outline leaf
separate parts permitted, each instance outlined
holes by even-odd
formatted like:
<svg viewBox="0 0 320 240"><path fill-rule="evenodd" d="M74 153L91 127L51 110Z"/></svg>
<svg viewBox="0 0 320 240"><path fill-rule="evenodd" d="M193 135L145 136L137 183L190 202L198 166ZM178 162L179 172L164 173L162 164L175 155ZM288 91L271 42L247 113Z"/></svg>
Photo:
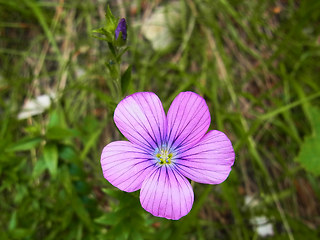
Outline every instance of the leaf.
<svg viewBox="0 0 320 240"><path fill-rule="evenodd" d="M97 29L96 29L91 32L104 35L107 38L100 38L96 36L92 36L101 40L104 40L111 44L112 43L114 42L115 34L115 28L116 30L118 20L114 17L108 5L107 8L105 16L106 20L106 24L104 27Z"/></svg>
<svg viewBox="0 0 320 240"><path fill-rule="evenodd" d="M27 137L18 141L17 143L13 144L6 149L7 152L11 152L22 151L29 150L36 147L42 140L42 138L38 137Z"/></svg>
<svg viewBox="0 0 320 240"><path fill-rule="evenodd" d="M70 197L73 197L72 194L74 191L70 176L68 169L67 170L66 166L63 166L62 170L61 171L61 175L58 176L61 177L62 181L62 183L66 191Z"/></svg>
<svg viewBox="0 0 320 240"><path fill-rule="evenodd" d="M10 239L26 239L26 236L30 235L30 231L32 230L25 228L15 228L15 229L10 232L12 233L10 233L12 238Z"/></svg>
<svg viewBox="0 0 320 240"><path fill-rule="evenodd" d="M122 55L128 51L129 50L129 46L126 47L121 49L117 55L117 61L119 61L120 63Z"/></svg>
<svg viewBox="0 0 320 240"><path fill-rule="evenodd" d="M126 70L121 77L121 87L122 93L124 96L127 90L131 80L131 76L132 66L129 66Z"/></svg>
<svg viewBox="0 0 320 240"><path fill-rule="evenodd" d="M62 146L59 150L59 157L64 160L68 162L76 162L78 157L78 154L77 156L76 152L73 147L69 146Z"/></svg>
<svg viewBox="0 0 320 240"><path fill-rule="evenodd" d="M105 36L107 38L101 38L94 35L91 36L93 37L104 41L111 42L113 41L113 35L109 32L107 32L105 28L101 28L94 30L91 32L101 34Z"/></svg>
<svg viewBox="0 0 320 240"><path fill-rule="evenodd" d="M49 139L56 140L60 140L72 137L76 135L76 132L74 130L65 128L64 127L54 126L48 129L46 133L46 137Z"/></svg>
<svg viewBox="0 0 320 240"><path fill-rule="evenodd" d="M308 171L312 173L317 176L319 176L320 174L320 138L318 135L317 137L313 136L308 136L305 140L301 147L299 154L297 157L296 161L297 161Z"/></svg>
<svg viewBox="0 0 320 240"><path fill-rule="evenodd" d="M116 212L112 212L110 213L106 213L95 219L94 218L94 222L95 222L102 225L114 225L118 223L119 222L119 218L117 213Z"/></svg>
<svg viewBox="0 0 320 240"><path fill-rule="evenodd" d="M57 173L58 159L58 153L57 146L49 143L44 147L43 157L49 171L53 178L54 177L55 177Z"/></svg>
<svg viewBox="0 0 320 240"><path fill-rule="evenodd" d="M84 148L80 155L80 159L84 159L85 157L88 153L91 148L96 145L98 137L99 137L102 131L102 128L101 128L97 130L91 134L87 140Z"/></svg>
<svg viewBox="0 0 320 240"><path fill-rule="evenodd" d="M130 234L130 235L131 238L129 239L142 240L144 239L140 232L135 229L133 229L133 230Z"/></svg>
<svg viewBox="0 0 320 240"><path fill-rule="evenodd" d="M51 112L48 125L48 129L54 127L67 128L67 124L66 123L64 114L63 110L59 107L58 108Z"/></svg>
<svg viewBox="0 0 320 240"><path fill-rule="evenodd" d="M103 28L96 29L91 31L94 33L98 33L104 35L110 34L104 29L106 28L101 27Z"/></svg>
<svg viewBox="0 0 320 240"><path fill-rule="evenodd" d="M46 162L44 161L43 157L40 157L37 161L33 169L32 173L32 177L35 179L37 178L46 170L47 166Z"/></svg>
<svg viewBox="0 0 320 240"><path fill-rule="evenodd" d="M114 32L117 26L117 20L113 15L110 9L109 5L108 4L105 16L106 20L106 25L105 29L109 32L115 33Z"/></svg>
<svg viewBox="0 0 320 240"><path fill-rule="evenodd" d="M124 193L121 191L117 189L113 189L103 188L102 191L108 195L116 199L124 198L123 197Z"/></svg>
<svg viewBox="0 0 320 240"><path fill-rule="evenodd" d="M81 220L90 231L92 229L91 218L88 212L85 208L81 201L77 196L73 196L71 200L72 204L72 207L75 213Z"/></svg>
<svg viewBox="0 0 320 240"><path fill-rule="evenodd" d="M320 120L320 110L314 107L310 109L311 119L311 124L313 128L313 134L310 136L306 137L302 145L301 146L300 151L296 159L296 161L300 163L306 170L315 175L318 176L320 175Z"/></svg>
<svg viewBox="0 0 320 240"><path fill-rule="evenodd" d="M15 229L17 224L17 212L15 209L12 214L9 222L9 226L8 227L9 231L11 231Z"/></svg>
<svg viewBox="0 0 320 240"><path fill-rule="evenodd" d="M124 33L120 32L117 39L116 39L114 43L116 45L114 46L121 47L122 47L126 45L126 39L124 40L122 36L123 34Z"/></svg>

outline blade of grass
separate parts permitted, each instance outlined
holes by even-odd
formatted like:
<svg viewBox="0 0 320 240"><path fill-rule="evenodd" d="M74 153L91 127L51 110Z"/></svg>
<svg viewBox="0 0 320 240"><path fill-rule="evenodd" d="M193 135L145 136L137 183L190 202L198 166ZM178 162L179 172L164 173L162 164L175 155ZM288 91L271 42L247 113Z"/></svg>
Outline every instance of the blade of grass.
<svg viewBox="0 0 320 240"><path fill-rule="evenodd" d="M32 0L24 0L25 4L31 9L37 18L45 33L55 52L56 53L59 60L62 58L59 48L52 32L45 19L43 12L36 2L35 2Z"/></svg>

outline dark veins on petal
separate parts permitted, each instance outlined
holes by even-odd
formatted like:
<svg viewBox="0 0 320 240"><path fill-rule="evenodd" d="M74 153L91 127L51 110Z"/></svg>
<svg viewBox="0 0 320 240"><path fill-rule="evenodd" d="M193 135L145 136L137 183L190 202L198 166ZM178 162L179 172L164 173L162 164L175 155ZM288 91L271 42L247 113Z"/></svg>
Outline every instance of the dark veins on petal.
<svg viewBox="0 0 320 240"><path fill-rule="evenodd" d="M152 148L153 150L153 146L152 145L140 132L136 131L135 127L131 122L126 116L126 115L122 113L124 112L121 112L121 110L117 110L120 111L123 116L127 121L126 126L127 128L130 124L131 127L130 128L136 132L141 138L145 140L145 142L147 142L151 150ZM139 140L138 139L128 132L124 130L124 128L120 131L123 131L130 135L132 137L138 141L136 142L142 142ZM148 132L145 128L144 126L139 123L138 122L139 126L140 126L146 131L150 138L154 141ZM125 109L128 114L129 115L134 119L135 119L137 123L137 120L126 110L128 109Z"/></svg>
<svg viewBox="0 0 320 240"><path fill-rule="evenodd" d="M155 121L157 124L160 137L161 137L161 131L159 126L159 122L156 120L158 120L155 116L153 109L150 107L151 105L149 101L145 98L145 95L143 95L144 100L146 101L147 105L149 108ZM149 119L147 115L146 118L153 134L156 139L157 134L156 134L154 129L153 128L152 124L151 124ZM160 147L158 141L152 137L151 136L146 128L146 132L147 131L149 135L157 146L158 148ZM137 102L141 108L142 110L143 108L143 106L139 100L138 98L137 101ZM152 102L153 104L153 101Z"/></svg>

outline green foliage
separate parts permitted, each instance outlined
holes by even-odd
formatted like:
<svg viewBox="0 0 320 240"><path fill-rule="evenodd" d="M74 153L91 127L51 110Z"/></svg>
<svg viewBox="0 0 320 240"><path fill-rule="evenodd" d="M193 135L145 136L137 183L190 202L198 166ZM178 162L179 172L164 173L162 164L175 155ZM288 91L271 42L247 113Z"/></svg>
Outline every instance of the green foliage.
<svg viewBox="0 0 320 240"><path fill-rule="evenodd" d="M108 43L112 43L112 45L115 41L115 31L118 23L118 19L115 18L110 9L109 5L108 4L105 16L106 24L104 27L94 30L93 29L93 33L97 33L101 34L105 36L105 39L97 37L99 39L107 41ZM97 36L93 36L95 37Z"/></svg>
<svg viewBox="0 0 320 240"><path fill-rule="evenodd" d="M57 173L58 161L58 153L57 146L53 144L46 144L43 151L43 158L52 177L53 178L55 178Z"/></svg>
<svg viewBox="0 0 320 240"><path fill-rule="evenodd" d="M121 87L122 93L124 96L127 92L127 90L129 86L131 79L132 66L129 66L123 74L122 73L121 80Z"/></svg>
<svg viewBox="0 0 320 240"><path fill-rule="evenodd" d="M128 1L119 7L114 0L107 9L105 1L70 1L0 0L0 150L0 239L162 239L261 239L250 219L264 215L272 225L274 234L267 239L316 239L319 234L319 207L320 197L319 178L320 106L319 63L320 57L319 34L320 13L318 0L304 1L233 1L194 0L178 1L177 7L180 21L170 24L166 33L172 40L169 47L162 51L157 50L141 29L155 10L162 6L168 8L170 1L142 1ZM154 217L142 209L139 200L139 192L123 193L104 180L100 164L101 149L109 142L122 139L113 121L113 112L117 104L125 95L140 91L153 91L162 99L166 110L179 91L195 91L206 99L212 115L211 129L223 130L231 139L236 151L236 161L230 176L221 186L210 186L194 183L195 201L192 211L178 222ZM18 121L17 116L27 101L43 94L50 95L55 94L50 107L40 114ZM121 13L128 13L128 46L121 47L115 43L115 32ZM161 30L163 23L149 27L149 32ZM100 13L106 9L106 16Z"/></svg>
<svg viewBox="0 0 320 240"><path fill-rule="evenodd" d="M38 146L40 143L42 139L39 137L26 137L19 140L19 141L10 145L6 150L7 152L16 151L20 151L29 150L34 148Z"/></svg>
<svg viewBox="0 0 320 240"><path fill-rule="evenodd" d="M140 206L139 208L139 201L138 197L130 194L122 192L118 190L103 189L104 193L113 198L118 200L118 204L115 205L113 212L103 215L95 219L95 222L105 227L110 227L110 231L106 234L107 238L114 239L145 239L144 235L147 236L151 229L148 228L146 221L146 214Z"/></svg>
<svg viewBox="0 0 320 240"><path fill-rule="evenodd" d="M106 60L107 60L105 64L109 72L109 74L113 82L114 86L110 85L112 91L114 95L113 96L118 102L124 93L128 86L131 74L128 70L121 75L120 67L122 55L128 50L128 47L123 48L126 44L127 39L123 40L122 37L122 30L119 34L117 39L115 34L118 24L118 19L115 18L108 5L105 16L106 20L106 24L104 27L94 30L93 29L93 33L97 33L101 34L105 36L105 38L101 38L94 35L92 36L106 42L107 42L110 52L107 56Z"/></svg>
<svg viewBox="0 0 320 240"><path fill-rule="evenodd" d="M297 157L296 161L297 161L308 171L318 176L320 175L320 120L320 110L316 108L312 107L310 109L311 125L312 123L313 134L310 136L306 137L302 145L298 156Z"/></svg>

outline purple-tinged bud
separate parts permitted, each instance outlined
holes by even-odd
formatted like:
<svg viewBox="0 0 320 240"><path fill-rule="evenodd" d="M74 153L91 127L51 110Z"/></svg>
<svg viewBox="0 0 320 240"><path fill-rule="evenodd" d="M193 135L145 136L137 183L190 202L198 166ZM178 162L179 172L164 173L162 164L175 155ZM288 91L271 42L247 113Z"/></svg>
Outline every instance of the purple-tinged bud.
<svg viewBox="0 0 320 240"><path fill-rule="evenodd" d="M120 33L121 32L122 34L122 39L125 41L127 37L127 27L125 18L121 18L119 22L115 31L115 38L117 41Z"/></svg>

